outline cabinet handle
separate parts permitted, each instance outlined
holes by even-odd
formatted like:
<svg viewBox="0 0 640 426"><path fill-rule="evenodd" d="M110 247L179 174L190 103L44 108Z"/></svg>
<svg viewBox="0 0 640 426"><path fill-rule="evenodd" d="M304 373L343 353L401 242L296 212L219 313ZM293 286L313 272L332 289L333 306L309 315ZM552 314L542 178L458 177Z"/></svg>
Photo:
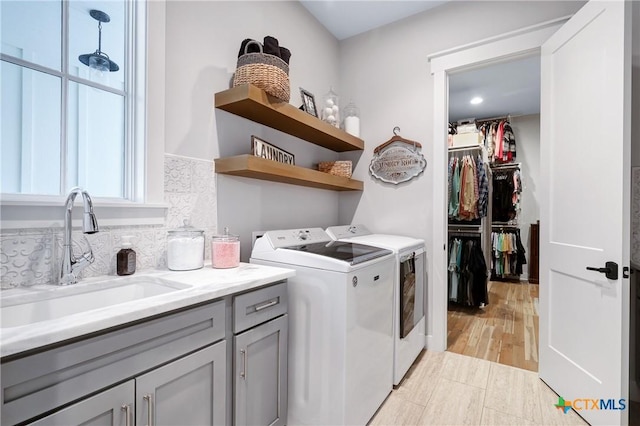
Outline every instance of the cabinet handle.
<svg viewBox="0 0 640 426"><path fill-rule="evenodd" d="M151 426L153 425L152 416L153 412L152 405L152 395L150 394L146 394L143 398L147 403L147 426Z"/></svg>
<svg viewBox="0 0 640 426"><path fill-rule="evenodd" d="M243 371L240 372L240 377L246 380L247 367L246 360L246 352L244 349L240 349L240 354L242 355L243 359Z"/></svg>
<svg viewBox="0 0 640 426"><path fill-rule="evenodd" d="M131 406L128 404L124 404L121 406L121 410L125 412L125 426L131 426Z"/></svg>
<svg viewBox="0 0 640 426"><path fill-rule="evenodd" d="M278 304L278 298L276 298L261 305L257 305L255 306L255 310L256 312Z"/></svg>

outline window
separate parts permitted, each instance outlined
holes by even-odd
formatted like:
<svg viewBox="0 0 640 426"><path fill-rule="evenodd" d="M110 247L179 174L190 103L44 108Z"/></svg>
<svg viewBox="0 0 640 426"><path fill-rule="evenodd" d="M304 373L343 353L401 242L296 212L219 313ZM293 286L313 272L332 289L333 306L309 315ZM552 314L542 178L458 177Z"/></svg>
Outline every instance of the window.
<svg viewBox="0 0 640 426"><path fill-rule="evenodd" d="M1 55L0 70L2 95L1 116L1 192L5 194L42 195L64 195L74 186L84 187L95 197L142 201L144 195L138 190L145 185L134 178L144 176L139 170L144 164L144 127L143 90L135 90L144 87L144 65L144 37L136 37L136 25L144 28L145 10L141 3L128 0L93 1L83 0L65 0L21 1L0 1L1 31ZM97 71L80 62L79 55L96 53L99 48L118 67L118 71ZM90 13L94 9L104 14Z"/></svg>

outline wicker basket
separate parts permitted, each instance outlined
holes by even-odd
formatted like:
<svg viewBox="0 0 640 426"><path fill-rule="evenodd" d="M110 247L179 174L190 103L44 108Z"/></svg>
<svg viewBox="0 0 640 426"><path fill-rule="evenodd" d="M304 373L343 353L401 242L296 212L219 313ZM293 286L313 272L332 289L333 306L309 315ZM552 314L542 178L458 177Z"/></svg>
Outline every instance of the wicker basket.
<svg viewBox="0 0 640 426"><path fill-rule="evenodd" d="M236 70L233 81L233 86L247 84L251 84L263 90L268 94L273 96L287 103L290 98L290 83L288 74L289 70L288 64L278 57L273 55L262 53L262 46L259 42L252 40L245 45L245 53L238 58ZM260 51L259 53L247 53L247 48L253 44L257 44Z"/></svg>
<svg viewBox="0 0 640 426"><path fill-rule="evenodd" d="M331 162L320 162L318 165L318 170L322 172L328 173L332 175L344 177L351 178L352 174L352 161L333 161Z"/></svg>

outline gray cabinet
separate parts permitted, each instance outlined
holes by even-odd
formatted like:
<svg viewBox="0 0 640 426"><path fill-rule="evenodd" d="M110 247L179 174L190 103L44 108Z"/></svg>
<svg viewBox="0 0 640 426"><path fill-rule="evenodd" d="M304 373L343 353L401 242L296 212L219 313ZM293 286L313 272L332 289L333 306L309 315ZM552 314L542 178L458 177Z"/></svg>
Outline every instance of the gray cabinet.
<svg viewBox="0 0 640 426"><path fill-rule="evenodd" d="M45 350L3 359L0 370L0 425L10 425L26 423L39 426L100 425L121 426L164 425L197 426L230 424L232 420L239 425L285 425L287 414L287 344L288 334L286 281L274 284L138 322L112 329Z"/></svg>
<svg viewBox="0 0 640 426"><path fill-rule="evenodd" d="M67 426L71 425L102 426L128 426L133 425L176 426L225 425L226 384L226 342L222 341L140 376L81 401L33 423L32 426Z"/></svg>
<svg viewBox="0 0 640 426"><path fill-rule="evenodd" d="M226 342L222 341L136 378L136 425L172 426L177 425L186 426L225 425L226 385Z"/></svg>
<svg viewBox="0 0 640 426"><path fill-rule="evenodd" d="M234 312L236 335L234 341L234 424L239 425L285 425L287 416L287 363L288 317L286 313L286 285L282 284L239 296L234 300ZM250 326L254 327L243 331L243 329Z"/></svg>
<svg viewBox="0 0 640 426"><path fill-rule="evenodd" d="M177 312L74 342L30 355L10 360L3 360L0 370L2 392L0 396L2 404L0 411L2 425L10 425L22 422L109 388L116 384L136 377L159 366L176 360L190 353L224 339L226 325L224 300Z"/></svg>
<svg viewBox="0 0 640 426"><path fill-rule="evenodd" d="M92 426L130 426L134 407L134 380L129 381L74 404L51 415L30 424L34 426L67 426L71 425Z"/></svg>

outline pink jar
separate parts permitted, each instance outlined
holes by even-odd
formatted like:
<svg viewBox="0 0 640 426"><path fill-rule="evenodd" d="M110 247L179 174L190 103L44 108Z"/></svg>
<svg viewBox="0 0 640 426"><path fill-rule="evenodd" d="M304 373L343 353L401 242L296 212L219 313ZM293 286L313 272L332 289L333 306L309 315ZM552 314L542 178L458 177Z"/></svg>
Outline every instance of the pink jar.
<svg viewBox="0 0 640 426"><path fill-rule="evenodd" d="M240 250L240 246L239 237L228 233L228 228L225 228L225 235L217 235L212 237L211 249L212 265L213 268L233 268L239 266Z"/></svg>

